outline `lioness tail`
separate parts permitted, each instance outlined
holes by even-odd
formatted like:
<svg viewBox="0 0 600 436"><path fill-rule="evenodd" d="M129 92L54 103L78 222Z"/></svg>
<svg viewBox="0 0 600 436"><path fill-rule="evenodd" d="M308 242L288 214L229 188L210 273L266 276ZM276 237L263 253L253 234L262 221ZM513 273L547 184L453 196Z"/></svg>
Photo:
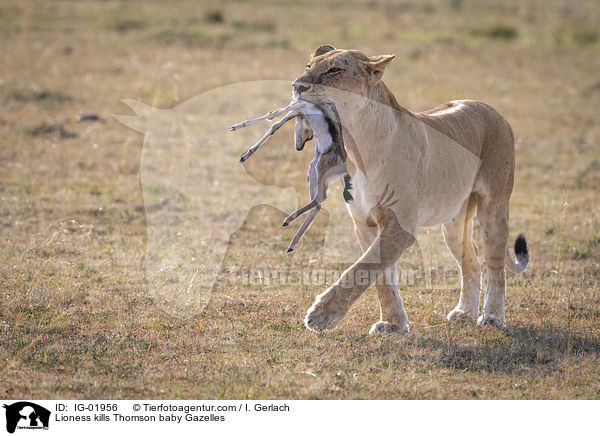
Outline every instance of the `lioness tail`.
<svg viewBox="0 0 600 436"><path fill-rule="evenodd" d="M506 264L515 272L520 273L524 272L529 262L529 251L527 243L524 234L519 234L515 241L514 245L514 249L516 260L516 262L514 262L507 245L506 252Z"/></svg>

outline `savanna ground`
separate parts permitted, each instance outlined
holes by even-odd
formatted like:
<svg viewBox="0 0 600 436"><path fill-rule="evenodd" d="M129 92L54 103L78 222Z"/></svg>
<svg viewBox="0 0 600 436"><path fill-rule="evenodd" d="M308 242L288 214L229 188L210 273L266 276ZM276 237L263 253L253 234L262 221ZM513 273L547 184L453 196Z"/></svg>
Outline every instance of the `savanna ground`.
<svg viewBox="0 0 600 436"><path fill-rule="evenodd" d="M51 1L2 1L0 5L0 175L0 398L200 398L559 399L600 397L600 166L598 108L600 101L600 7L596 1L445 1L267 2ZM402 106L422 111L449 99L477 98L493 105L511 121L517 137L517 172L511 206L511 239L525 230L531 245L531 265L522 277L508 272L508 327L504 330L445 322L445 314L456 304L459 289L435 290L410 285L401 290L411 323L410 335L373 338L366 333L379 314L374 290L365 293L334 332L319 335L305 329L301 320L322 286L280 286L257 283L233 286L218 280L206 307L173 311L156 302L146 276L147 222L140 171L143 136L115 121L110 114L129 112L119 100L132 97L161 108L170 108L209 89L236 82L269 79L291 80L301 73L312 49L322 42L375 54L397 53L384 78ZM316 255L327 216L321 216L294 257L284 254L290 234L279 229L282 212L263 210L236 232L225 261L251 264L258 261L273 267L327 268ZM285 163L278 151L291 148L290 129L268 148L272 159L255 159L275 174ZM305 181L306 163L286 165L288 175ZM353 233L335 235L341 245L355 245ZM419 260L414 248L400 262L405 266ZM81 113L97 113L101 120L77 121Z"/></svg>

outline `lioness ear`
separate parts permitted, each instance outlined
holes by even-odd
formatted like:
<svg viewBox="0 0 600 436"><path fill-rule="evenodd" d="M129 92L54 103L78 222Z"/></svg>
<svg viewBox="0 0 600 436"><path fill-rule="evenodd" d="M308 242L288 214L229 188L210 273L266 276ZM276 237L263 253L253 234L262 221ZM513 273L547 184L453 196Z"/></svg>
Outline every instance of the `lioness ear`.
<svg viewBox="0 0 600 436"><path fill-rule="evenodd" d="M395 55L382 55L380 56L374 56L369 58L369 61L365 62L366 65L369 72L369 80L371 85L376 84L383 76L384 71L387 66L395 57Z"/></svg>
<svg viewBox="0 0 600 436"><path fill-rule="evenodd" d="M315 49L315 50L312 56L314 58L318 56L322 55L328 52L335 50L335 48L333 46L324 44L319 46Z"/></svg>

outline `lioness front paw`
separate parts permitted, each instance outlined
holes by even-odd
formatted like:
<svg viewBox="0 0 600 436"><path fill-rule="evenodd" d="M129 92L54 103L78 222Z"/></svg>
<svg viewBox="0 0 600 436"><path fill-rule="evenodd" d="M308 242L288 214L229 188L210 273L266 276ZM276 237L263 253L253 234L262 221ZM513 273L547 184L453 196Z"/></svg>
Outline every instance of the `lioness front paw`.
<svg viewBox="0 0 600 436"><path fill-rule="evenodd" d="M475 322L477 315L476 311L465 310L457 307L451 311L447 314L447 321L456 321Z"/></svg>
<svg viewBox="0 0 600 436"><path fill-rule="evenodd" d="M315 331L331 330L335 328L346 312L335 307L334 299L327 295L322 296L324 297L318 297L314 304L309 309L305 318L305 324L308 329Z"/></svg>
<svg viewBox="0 0 600 436"><path fill-rule="evenodd" d="M505 328L506 324L503 316L502 317L491 314L486 315L484 314L479 317L477 324L480 326L490 326L498 328Z"/></svg>
<svg viewBox="0 0 600 436"><path fill-rule="evenodd" d="M401 334L403 335L408 333L409 329L408 325L401 326L387 321L380 321L374 324L373 324L368 334L381 334L385 335L394 334Z"/></svg>

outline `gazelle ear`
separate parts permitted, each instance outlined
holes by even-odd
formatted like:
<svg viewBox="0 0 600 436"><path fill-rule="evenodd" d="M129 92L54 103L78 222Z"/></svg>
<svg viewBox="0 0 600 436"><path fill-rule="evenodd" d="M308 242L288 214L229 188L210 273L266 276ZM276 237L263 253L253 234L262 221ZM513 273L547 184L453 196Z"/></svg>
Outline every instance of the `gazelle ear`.
<svg viewBox="0 0 600 436"><path fill-rule="evenodd" d="M319 56L336 49L333 46L324 44L319 46L315 49L315 50L312 56L312 58Z"/></svg>
<svg viewBox="0 0 600 436"><path fill-rule="evenodd" d="M149 117L155 109L155 108L144 103L138 100L130 99L124 99L120 101L125 104L131 108L138 116L145 116Z"/></svg>
<svg viewBox="0 0 600 436"><path fill-rule="evenodd" d="M121 101L131 108L136 114L135 116L113 114L113 118L130 128L139 132L145 133L147 128L147 124L153 112L154 108L136 100L127 99Z"/></svg>
<svg viewBox="0 0 600 436"><path fill-rule="evenodd" d="M369 81L371 85L376 84L383 76L384 71L387 66L395 57L395 55L381 55L379 56L374 56L369 58L369 61L365 62L366 65L369 72Z"/></svg>

